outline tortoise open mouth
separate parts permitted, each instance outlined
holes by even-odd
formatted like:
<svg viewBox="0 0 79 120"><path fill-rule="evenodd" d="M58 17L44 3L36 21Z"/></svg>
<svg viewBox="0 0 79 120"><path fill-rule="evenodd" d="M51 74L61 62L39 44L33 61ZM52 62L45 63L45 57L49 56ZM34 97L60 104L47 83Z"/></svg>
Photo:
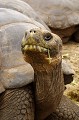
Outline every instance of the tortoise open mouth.
<svg viewBox="0 0 79 120"><path fill-rule="evenodd" d="M43 47L38 45L25 45L23 48L24 51L26 51L24 52L29 51L42 52L48 52L48 48Z"/></svg>
<svg viewBox="0 0 79 120"><path fill-rule="evenodd" d="M50 54L51 50L48 48L46 48L42 46L38 45L27 44L23 46L22 45L22 50L23 54L26 54L27 52L31 52L31 51L39 54L40 53L45 54L49 57L45 58L49 60L49 63L51 63L51 59Z"/></svg>

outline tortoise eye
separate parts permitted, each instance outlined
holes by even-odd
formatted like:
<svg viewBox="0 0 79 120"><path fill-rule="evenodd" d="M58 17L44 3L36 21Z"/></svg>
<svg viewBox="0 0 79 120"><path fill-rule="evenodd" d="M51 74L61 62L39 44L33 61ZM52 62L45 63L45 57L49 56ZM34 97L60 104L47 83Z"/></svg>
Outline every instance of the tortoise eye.
<svg viewBox="0 0 79 120"><path fill-rule="evenodd" d="M52 33L45 33L43 36L44 40L47 41L52 40L50 39L54 37L50 34Z"/></svg>

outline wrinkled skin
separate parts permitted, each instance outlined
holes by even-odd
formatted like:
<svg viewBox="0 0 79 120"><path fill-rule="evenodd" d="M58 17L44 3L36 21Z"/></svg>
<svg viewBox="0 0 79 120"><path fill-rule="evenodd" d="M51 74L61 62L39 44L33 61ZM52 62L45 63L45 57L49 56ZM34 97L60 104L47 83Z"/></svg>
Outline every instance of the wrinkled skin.
<svg viewBox="0 0 79 120"><path fill-rule="evenodd" d="M39 27L45 29L41 24L36 22L30 19L33 18L38 21L40 21L37 16L36 18L33 13L29 15L28 11L29 11L33 12L31 8L26 4L21 2L18 0L11 1L9 0L3 0L5 1L0 0L0 13L1 17L0 22L0 59L1 57L0 62L0 87L4 88L0 91L1 92L5 91L5 92L0 94L0 120L21 120L19 119L26 120L34 120L35 118L35 111L37 112L35 109L35 104L36 102L34 96L34 89L32 84L30 84L29 83L32 82L33 76L33 70L23 59L20 47L20 43L26 29L30 31L30 28L35 28ZM49 112L47 108L47 112L44 117L46 116L50 113ZM54 108L50 108L50 111L54 110L52 109ZM54 104L55 108L57 105L56 103L56 105ZM29 77L29 72L31 73ZM59 90L62 92L63 88L62 90ZM30 85L27 85L27 83L29 84ZM49 63L51 61L50 59ZM25 85L25 87L22 86ZM44 103L47 104L47 103L48 102ZM20 87L22 88L17 88ZM20 79L20 83L19 81ZM58 99L57 97L56 99ZM26 8L28 9L25 9ZM28 70L29 69L31 70ZM58 103L58 100L57 101Z"/></svg>
<svg viewBox="0 0 79 120"><path fill-rule="evenodd" d="M47 31L42 31L42 29L33 29L29 31L26 31L25 36L22 41L22 50L26 61L30 63L34 69L35 75L35 81L34 86L35 90L36 106L36 113L37 119L43 119L47 117L53 110L54 112L59 103L60 102L64 87L62 78L63 78L62 74L61 65L61 47L62 43L58 36L54 35L54 34ZM55 85L58 84L58 86ZM60 87L61 85L61 89ZM57 86L57 90L56 88Z"/></svg>
<svg viewBox="0 0 79 120"><path fill-rule="evenodd" d="M0 102L0 120L21 120L19 119L28 120L34 120L35 112L34 108L35 104L34 98L33 87L30 83L33 81L33 71L32 67L27 64L24 60L22 56L21 49L21 41L24 34L25 30L32 28L40 27L44 27L39 23L36 23L38 22L32 20L28 17L17 11L5 8L0 8L0 17L1 15L0 24L0 63ZM28 85L29 83L29 87ZM23 87L24 86L26 87Z"/></svg>
<svg viewBox="0 0 79 120"><path fill-rule="evenodd" d="M44 120L44 119L49 120L78 120L79 118L79 107L77 106L68 99L65 97L63 95L64 86L63 81L61 66L61 59L62 61L61 54L62 44L60 38L54 34L44 30L40 29L33 29L31 30L27 30L24 37L22 41L22 51L24 55L25 60L30 63L33 67L35 72L35 80L33 84L26 85L25 87L8 89L3 93L0 96L0 120ZM34 47L38 45L42 47ZM29 44L31 46L26 46Z"/></svg>
<svg viewBox="0 0 79 120"><path fill-rule="evenodd" d="M34 101L33 90L32 84L30 84L26 86L21 88L11 89L9 91L9 89L5 91L5 92L0 95L0 120L34 120L35 112L35 108L34 103L35 105Z"/></svg>
<svg viewBox="0 0 79 120"><path fill-rule="evenodd" d="M24 57L25 61L29 62L32 66L34 68L35 76L34 86L35 94L36 110L35 114L36 113L35 119L38 120L44 120L46 117L46 120L78 120L79 118L79 107L77 106L64 96L63 95L62 97L64 88L63 79L61 65L61 61L62 61L61 57L61 53L62 45L60 38L54 34L44 30L44 31L41 29L31 29L30 31L26 31L25 35L22 41L22 50Z"/></svg>

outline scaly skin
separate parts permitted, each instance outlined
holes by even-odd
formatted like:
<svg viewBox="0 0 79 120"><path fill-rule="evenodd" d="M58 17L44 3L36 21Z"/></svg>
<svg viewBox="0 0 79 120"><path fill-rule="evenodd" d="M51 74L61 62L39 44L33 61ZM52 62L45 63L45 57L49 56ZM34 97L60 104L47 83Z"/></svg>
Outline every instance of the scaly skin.
<svg viewBox="0 0 79 120"><path fill-rule="evenodd" d="M60 103L55 112L54 112L45 119L46 120L79 120L79 107L76 105L69 99L67 97L63 95L63 96Z"/></svg>
<svg viewBox="0 0 79 120"><path fill-rule="evenodd" d="M34 70L35 75L34 78L35 81L34 82L35 93L36 113L35 119L38 120L43 120L51 113L57 109L55 108L59 105L63 92L64 88L63 73L62 75L61 64L62 59L61 52L61 47L62 43L60 39L52 33L52 35L50 32L41 30L42 29L33 29L29 31L26 31L25 35L22 41L22 51L24 55L25 60L31 64ZM44 40L45 39L47 40Z"/></svg>
<svg viewBox="0 0 79 120"><path fill-rule="evenodd" d="M79 107L72 103L70 100L63 96L64 86L64 84L61 66L62 57L61 56L61 45L62 47L61 40L57 36L47 31L43 31L40 29L33 29L35 30L27 31L25 34L25 36L22 42L22 50L26 61L30 63L33 67L35 72L35 80L34 84L30 84L24 87L20 88L7 90L3 93L1 94L0 99L0 120L46 120L79 120ZM36 47L34 46L30 46L32 45L36 45ZM38 44L40 46L37 48ZM46 40L46 41L44 40L45 38ZM43 48L38 48L41 47ZM42 49L45 48L47 49ZM48 117L47 119L45 118ZM49 55L48 53L49 51ZM33 88L34 86L34 90ZM35 99L34 97L35 95Z"/></svg>
<svg viewBox="0 0 79 120"><path fill-rule="evenodd" d="M65 96L61 96L63 95L63 90L64 86L63 83L63 79L61 65L62 58L61 57L61 46L62 46L60 38L53 34L46 31L43 31L39 29L33 29L31 30L26 32L26 33L22 41L22 51L24 55L25 60L31 64L33 66L35 74L35 80L34 84L35 92L36 113L35 120L79 120L79 107L72 102L67 98ZM49 56L46 50L44 49L43 48L45 48L48 50L49 48L50 58L52 59L47 59L48 57Z"/></svg>
<svg viewBox="0 0 79 120"><path fill-rule="evenodd" d="M32 85L30 85L32 84L28 85L22 88L9 90L5 90L7 91L1 94L3 95L0 95L0 120L34 120L34 112L35 114L34 109L34 99Z"/></svg>

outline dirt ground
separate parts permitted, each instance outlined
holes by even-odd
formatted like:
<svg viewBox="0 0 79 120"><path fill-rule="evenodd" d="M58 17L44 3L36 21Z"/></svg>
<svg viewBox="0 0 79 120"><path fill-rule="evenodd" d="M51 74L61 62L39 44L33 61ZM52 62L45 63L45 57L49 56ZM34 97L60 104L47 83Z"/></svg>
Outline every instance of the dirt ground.
<svg viewBox="0 0 79 120"><path fill-rule="evenodd" d="M73 68L75 72L74 79L72 83L67 85L66 87L67 87L66 91L63 93L73 100L75 101L73 102L77 102L75 103L79 105L79 43L73 42L71 41L63 45L63 52L62 52L64 57L66 57L64 58L70 60L72 67Z"/></svg>

